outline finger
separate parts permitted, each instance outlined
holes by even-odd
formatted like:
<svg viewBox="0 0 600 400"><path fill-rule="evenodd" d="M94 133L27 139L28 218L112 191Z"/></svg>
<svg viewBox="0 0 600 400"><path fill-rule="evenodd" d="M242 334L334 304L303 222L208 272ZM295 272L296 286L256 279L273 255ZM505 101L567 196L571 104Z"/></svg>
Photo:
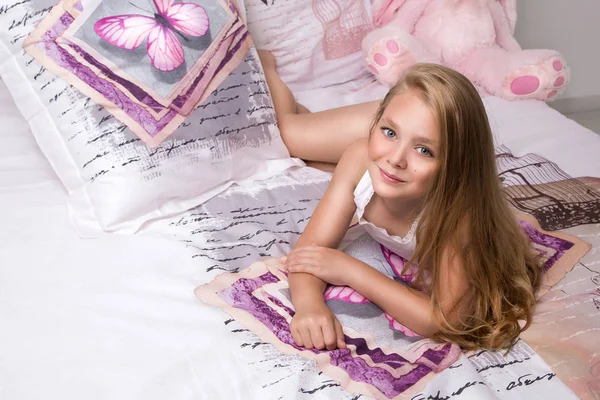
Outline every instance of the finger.
<svg viewBox="0 0 600 400"><path fill-rule="evenodd" d="M291 329L291 334L293 339L297 346L301 347L305 346L303 344L302 337L297 330L298 329Z"/></svg>
<svg viewBox="0 0 600 400"><path fill-rule="evenodd" d="M313 344L315 348L321 350L325 348L325 346L323 338L323 334L320 326L318 325L313 325L310 330L311 339Z"/></svg>
<svg viewBox="0 0 600 400"><path fill-rule="evenodd" d="M287 268L288 270L289 266L298 264L297 257L296 255L289 255L284 264L283 265L286 270Z"/></svg>
<svg viewBox="0 0 600 400"><path fill-rule="evenodd" d="M297 255L291 260L286 264L289 266L301 264L312 265L318 265L318 257L316 257L311 255L301 254Z"/></svg>
<svg viewBox="0 0 600 400"><path fill-rule="evenodd" d="M293 258L296 253L296 249L293 249L293 250L289 252L286 256L286 260L285 260L286 262L290 260L290 258Z"/></svg>
<svg viewBox="0 0 600 400"><path fill-rule="evenodd" d="M296 262L297 263L299 259L314 259L315 257L310 252L298 251L299 252L290 253L287 258L285 262L288 265Z"/></svg>
<svg viewBox="0 0 600 400"><path fill-rule="evenodd" d="M293 273L307 273L312 274L311 271L313 271L312 267L300 264L298 265L293 265L288 267L287 271Z"/></svg>
<svg viewBox="0 0 600 400"><path fill-rule="evenodd" d="M309 350L314 348L313 342L312 342L311 338L311 334L309 330L310 329L305 328L299 331L299 332L301 336L301 340L303 343L305 348Z"/></svg>
<svg viewBox="0 0 600 400"><path fill-rule="evenodd" d="M294 247L292 251L290 252L294 252L303 251L313 246L309 245L300 245L302 246L298 246Z"/></svg>
<svg viewBox="0 0 600 400"><path fill-rule="evenodd" d="M295 257L295 253L293 252L289 252L291 253L288 253L284 261L284 265L285 263L286 265L293 261Z"/></svg>
<svg viewBox="0 0 600 400"><path fill-rule="evenodd" d="M335 332L337 344L337 348L342 349L346 349L347 347L344 336L343 329L337 318L336 318L334 322Z"/></svg>
<svg viewBox="0 0 600 400"><path fill-rule="evenodd" d="M293 250L293 253L297 255L303 254L304 255L314 254L316 249L314 246L302 246L304 247L299 247Z"/></svg>
<svg viewBox="0 0 600 400"><path fill-rule="evenodd" d="M287 269L289 270L293 270L298 268L302 269L303 268L313 269L318 268L318 264L315 261L308 258L298 258L287 265Z"/></svg>
<svg viewBox="0 0 600 400"><path fill-rule="evenodd" d="M335 350L337 343L336 330L333 321L329 322L321 327L323 337L325 346L329 350Z"/></svg>

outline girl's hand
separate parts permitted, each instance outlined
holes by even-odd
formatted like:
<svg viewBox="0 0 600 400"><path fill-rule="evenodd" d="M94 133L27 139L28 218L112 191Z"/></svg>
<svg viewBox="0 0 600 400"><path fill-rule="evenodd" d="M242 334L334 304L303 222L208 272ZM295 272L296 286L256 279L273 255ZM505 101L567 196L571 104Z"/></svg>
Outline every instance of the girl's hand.
<svg viewBox="0 0 600 400"><path fill-rule="evenodd" d="M362 263L339 250L320 246L312 245L310 246L298 247L288 254L284 267L288 272L295 273L308 273L332 285L350 286Z"/></svg>
<svg viewBox="0 0 600 400"><path fill-rule="evenodd" d="M296 312L290 324L290 330L293 338L296 344L309 350L315 348L321 350L326 348L327 350L344 349L346 348L342 326L332 312L323 301L316 301L309 304L305 303L302 307L297 308Z"/></svg>

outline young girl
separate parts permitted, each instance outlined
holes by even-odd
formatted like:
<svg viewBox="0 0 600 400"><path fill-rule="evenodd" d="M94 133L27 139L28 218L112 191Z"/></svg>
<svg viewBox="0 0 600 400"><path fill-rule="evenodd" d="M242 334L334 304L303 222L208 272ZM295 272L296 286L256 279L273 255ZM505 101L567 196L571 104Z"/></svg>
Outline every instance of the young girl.
<svg viewBox="0 0 600 400"><path fill-rule="evenodd" d="M505 201L497 174L492 135L483 104L476 90L467 78L453 70L435 64L418 64L409 69L378 106L371 125L365 124L374 106L370 103L315 115L303 113L289 97L281 103L282 84L266 58L266 70L284 139L301 142L292 136L299 132L322 141L325 149L312 153L317 144L309 140L300 151L293 146L292 154L311 160L337 162L335 154L347 146L336 168L329 186L302 235L285 262L295 311L290 327L295 343L308 349L345 348L341 326L324 301L323 294L327 284L350 286L403 325L423 336L456 343L466 349L486 348L498 349L510 346L531 322L535 293L539 286L541 269L528 240ZM421 291L395 281L337 249L346 233L355 213L360 223L372 237L391 251L419 265L414 287L426 288ZM344 128L354 125L365 130L363 137L348 146ZM351 129L351 134L360 137L360 132Z"/></svg>

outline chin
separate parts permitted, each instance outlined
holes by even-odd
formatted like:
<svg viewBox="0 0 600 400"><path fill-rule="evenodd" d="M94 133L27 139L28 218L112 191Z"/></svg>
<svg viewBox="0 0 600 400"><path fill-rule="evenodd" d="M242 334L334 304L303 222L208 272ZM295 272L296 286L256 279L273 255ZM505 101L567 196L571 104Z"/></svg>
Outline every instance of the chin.
<svg viewBox="0 0 600 400"><path fill-rule="evenodd" d="M420 191L416 192L409 187L400 185L396 186L390 185L384 182L376 182L378 183L373 185L375 193L381 198L392 200L394 199L411 200L418 200L424 198L426 193Z"/></svg>
<svg viewBox="0 0 600 400"><path fill-rule="evenodd" d="M387 183L379 181L377 184L374 184L374 190L379 197L386 198L391 198L406 197L406 192L405 188L401 187L400 185L396 186L391 185Z"/></svg>

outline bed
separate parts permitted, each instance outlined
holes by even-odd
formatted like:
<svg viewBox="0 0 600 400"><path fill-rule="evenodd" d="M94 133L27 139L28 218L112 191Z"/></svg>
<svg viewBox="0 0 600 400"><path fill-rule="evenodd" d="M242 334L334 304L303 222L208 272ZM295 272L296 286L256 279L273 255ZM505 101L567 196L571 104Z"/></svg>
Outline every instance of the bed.
<svg viewBox="0 0 600 400"><path fill-rule="evenodd" d="M199 301L193 290L223 274L240 273L256 261L280 257L290 250L328 183L330 175L295 162L263 179L240 180L195 207L146 222L135 234L109 234L82 240L71 221L73 215L67 204L69 194L36 143L28 125L4 81L0 85L0 293L0 398L13 400L48 399L355 399L372 397L322 373L313 360L282 352L225 312ZM600 326L600 136L537 101L512 102L490 97L484 99L495 135L501 167L512 200L526 212L533 212L536 206L518 201L523 186L562 192L568 204L572 196L582 196L587 211L565 221L539 214L547 228L580 238L592 247L565 277L546 294L538 307L536 324L527 331L510 354L483 352L463 355L447 369L430 377L404 395L414 399L546 398L551 399L600 399L600 355L597 337ZM327 97L348 103L380 96L382 88L358 80L325 89L296 90L297 98L313 111L327 106ZM509 174L516 168L534 168L537 172L525 171L526 183ZM558 190L556 182L569 183Z"/></svg>

